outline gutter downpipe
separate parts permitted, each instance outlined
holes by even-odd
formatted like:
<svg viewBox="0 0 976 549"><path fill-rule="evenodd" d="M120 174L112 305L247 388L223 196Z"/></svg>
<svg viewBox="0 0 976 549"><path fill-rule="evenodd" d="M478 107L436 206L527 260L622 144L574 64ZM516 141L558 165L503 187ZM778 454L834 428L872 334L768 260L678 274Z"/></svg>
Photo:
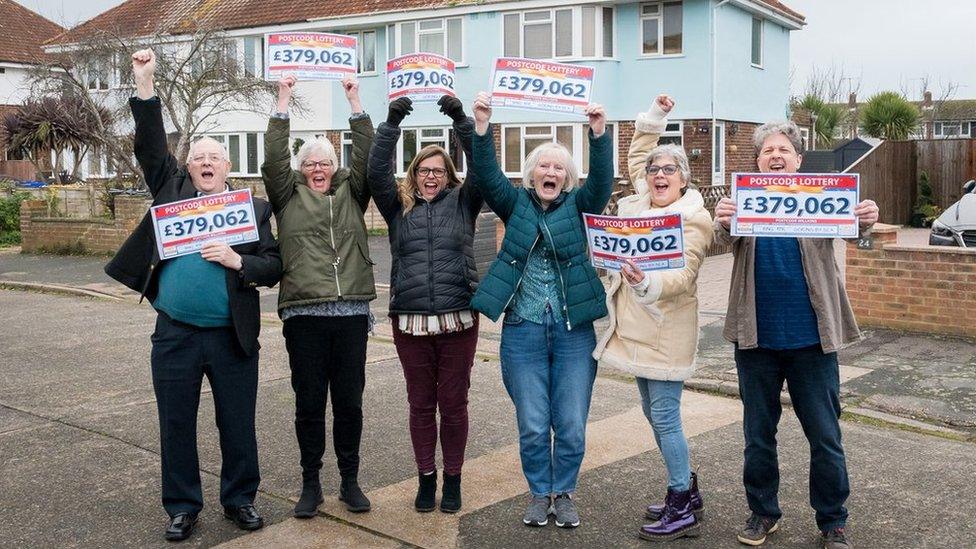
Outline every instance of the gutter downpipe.
<svg viewBox="0 0 976 549"><path fill-rule="evenodd" d="M714 149L715 142L716 120L715 109L717 89L717 45L716 41L717 33L717 10L732 0L721 0L711 9L711 32L712 68L711 83L712 91L710 100L711 120L711 133L712 143L710 149L712 152L711 167L709 179L709 184L715 184L714 180L716 152ZM722 145L725 146L725 140L723 135Z"/></svg>

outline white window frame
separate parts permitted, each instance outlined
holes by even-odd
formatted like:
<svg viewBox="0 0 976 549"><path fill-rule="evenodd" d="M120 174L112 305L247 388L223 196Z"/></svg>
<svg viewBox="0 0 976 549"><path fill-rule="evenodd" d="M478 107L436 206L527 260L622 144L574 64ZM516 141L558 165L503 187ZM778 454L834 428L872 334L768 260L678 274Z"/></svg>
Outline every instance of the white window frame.
<svg viewBox="0 0 976 549"><path fill-rule="evenodd" d="M727 145L726 141L725 122L715 122L712 129L712 185L726 185L726 157L725 150Z"/></svg>
<svg viewBox="0 0 976 549"><path fill-rule="evenodd" d="M933 134L934 138L948 139L951 138L971 138L973 122L968 121L944 120L942 121L935 121L933 125ZM946 127L954 127L959 129L954 133L946 133Z"/></svg>
<svg viewBox="0 0 976 549"><path fill-rule="evenodd" d="M379 74L378 66L380 62L378 55L378 38L379 32L375 29L360 29L362 30L348 31L341 34L357 37L357 58L359 65L357 68L357 76L374 76ZM369 33L373 34L373 53L374 67L371 71L362 70L362 66L364 46L364 36Z"/></svg>
<svg viewBox="0 0 976 549"><path fill-rule="evenodd" d="M242 177L259 176L262 163L264 162L264 132L217 132L203 135L199 137L210 137L215 139L223 145L229 157L231 153L229 145L230 136L238 136L240 146L237 162L240 169L235 171L233 169L233 159L229 158L232 163L231 171L227 175ZM248 156L247 139L248 134L256 134L256 170L253 172L247 172L247 160Z"/></svg>
<svg viewBox="0 0 976 549"><path fill-rule="evenodd" d="M750 62L752 67L762 69L764 62L764 46L765 20L758 17L753 17L751 22L750 45ZM757 20L759 24L758 30L759 32L759 57L758 64L753 57L753 45L755 40L756 26L755 27Z"/></svg>
<svg viewBox="0 0 976 549"><path fill-rule="evenodd" d="M638 4L638 28L637 33L639 58L667 58L680 57L685 55L684 48L685 44L684 27L685 16L684 15L684 5L683 0L663 0L654 2L646 2ZM664 53L664 44L665 40L664 31L664 10L665 4L670 4L677 3L681 4L682 16L682 25L681 34L682 40L681 51L677 53ZM643 22L646 20L657 20L658 34L658 47L656 53L645 53L643 49L644 40L643 33ZM651 15L644 15L644 6L658 5L658 13Z"/></svg>
<svg viewBox="0 0 976 549"><path fill-rule="evenodd" d="M237 56L241 69L240 74L247 77L247 71L251 71L251 78L263 79L264 75L264 37L263 36L249 36L238 39L237 50ZM253 64L248 68L247 63L246 46L247 42L251 42L254 46L254 57Z"/></svg>
<svg viewBox="0 0 976 549"><path fill-rule="evenodd" d="M553 56L541 60L555 60L614 59L617 51L617 32L616 10L614 6L598 5L590 6L566 6L507 12L501 13L502 27L500 50L504 56L506 37L505 16L518 15L518 51L514 57L523 57L525 50L525 27L548 22L552 25L551 49ZM572 32L571 39L571 53L567 55L556 55L556 11L570 11ZM583 7L591 7L595 10L594 17L594 55L583 55ZM605 9L609 9L612 26L611 51L608 55L604 48L605 38L604 31L606 13ZM550 17L546 20L525 21L525 14L548 12Z"/></svg>
<svg viewBox="0 0 976 549"><path fill-rule="evenodd" d="M583 140L588 138L588 124L582 123L564 122L566 123L538 124L505 124L500 127L501 144L500 167L506 176L512 178L522 178L523 163L527 155L525 153L526 128L548 128L552 143L556 141L558 127L571 127L573 131L573 150L570 151L574 159L582 159L584 149ZM505 145L505 130L517 128L519 132L519 171L507 171L507 149ZM613 173L616 178L619 174L618 149L618 134L619 122L607 122L612 125ZM589 173L581 170L579 176L584 179ZM529 137L536 139L542 138L544 134L536 134ZM582 169L582 160L577 166Z"/></svg>
<svg viewBox="0 0 976 549"><path fill-rule="evenodd" d="M672 143L683 147L684 141L684 122L679 120L677 121L671 120L673 121L668 121L665 131L660 136L659 144Z"/></svg>
<svg viewBox="0 0 976 549"><path fill-rule="evenodd" d="M811 145L810 138L810 132L809 128L805 127L800 127L799 130L801 138L802 145L803 151L808 151L812 150L810 146Z"/></svg>
<svg viewBox="0 0 976 549"><path fill-rule="evenodd" d="M450 58L448 54L450 41L449 32L449 21L455 20L460 22L460 34L459 41L461 50L459 59L453 59L456 66L466 66L466 50L465 46L466 24L464 17L446 17L442 18L420 19L400 22L388 25L386 34L388 59L395 58L405 54L402 50L400 38L402 34L402 26L409 25L414 25L414 44L413 53L420 52L420 37L424 34L444 33L443 46L444 56ZM420 24L439 20L442 27L438 30L420 30Z"/></svg>
<svg viewBox="0 0 976 549"><path fill-rule="evenodd" d="M344 168L349 167L351 160L352 134L352 130L344 130L340 132L340 146L339 157L340 167ZM350 148L350 154L346 155L346 148L347 144Z"/></svg>
<svg viewBox="0 0 976 549"><path fill-rule="evenodd" d="M401 129L401 138L397 144L395 159L395 177L406 177L404 146L406 141L404 134L409 131L417 133L415 141L417 148L414 154L427 145L439 145L452 156L451 144L452 126L428 126L426 127L410 127ZM466 168L466 159L459 143L457 153L461 161L461 165L457 172L458 176L463 179ZM426 137L422 135L426 130L429 134L435 131L441 132L439 136L428 135ZM347 162L343 159L343 165Z"/></svg>

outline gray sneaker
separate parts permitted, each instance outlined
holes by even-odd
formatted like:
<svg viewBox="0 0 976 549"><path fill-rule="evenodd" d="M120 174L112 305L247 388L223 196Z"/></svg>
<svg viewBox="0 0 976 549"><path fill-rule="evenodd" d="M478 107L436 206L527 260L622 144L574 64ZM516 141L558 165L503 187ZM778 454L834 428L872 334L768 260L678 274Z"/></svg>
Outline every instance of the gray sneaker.
<svg viewBox="0 0 976 549"><path fill-rule="evenodd" d="M549 497L541 497L533 496L530 500L523 517L523 523L528 526L540 527L545 526L548 522L548 516L551 511L551 501Z"/></svg>
<svg viewBox="0 0 976 549"><path fill-rule="evenodd" d="M580 525L580 518L575 503L570 494L564 493L556 496L554 502L555 516L555 520L557 527L564 528L574 528Z"/></svg>
<svg viewBox="0 0 976 549"><path fill-rule="evenodd" d="M821 539L824 549L853 549L853 545L846 537L845 532L843 527L839 527L821 533Z"/></svg>
<svg viewBox="0 0 976 549"><path fill-rule="evenodd" d="M778 528L778 521L770 517L764 517L753 513L747 521L745 526L737 533L737 540L744 545L757 546L764 544L768 534L774 533Z"/></svg>

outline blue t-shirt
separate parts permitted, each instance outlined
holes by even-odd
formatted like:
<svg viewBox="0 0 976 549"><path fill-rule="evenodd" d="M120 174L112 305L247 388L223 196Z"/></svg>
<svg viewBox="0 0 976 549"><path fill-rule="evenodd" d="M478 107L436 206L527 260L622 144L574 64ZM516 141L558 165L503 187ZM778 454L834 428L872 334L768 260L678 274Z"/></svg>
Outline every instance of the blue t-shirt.
<svg viewBox="0 0 976 549"><path fill-rule="evenodd" d="M807 283L803 269L801 252L796 238L756 237L755 270L756 315L759 347L776 350L797 349L819 344L820 340L816 315L811 304Z"/></svg>
<svg viewBox="0 0 976 549"><path fill-rule="evenodd" d="M165 313L173 319L188 324L202 328L232 326L226 282L226 270L222 265L205 260L198 252L163 262L160 267L158 294L153 303L154 308Z"/></svg>

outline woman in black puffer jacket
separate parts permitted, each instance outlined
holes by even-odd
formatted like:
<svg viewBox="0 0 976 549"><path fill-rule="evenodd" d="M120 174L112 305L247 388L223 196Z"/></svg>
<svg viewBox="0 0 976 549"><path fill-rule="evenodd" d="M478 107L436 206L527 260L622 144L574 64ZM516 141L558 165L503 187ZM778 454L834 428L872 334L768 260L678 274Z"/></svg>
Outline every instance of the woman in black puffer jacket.
<svg viewBox="0 0 976 549"><path fill-rule="evenodd" d="M409 426L420 480L414 508L424 513L435 508L436 478L435 453L438 436L437 414L440 410L440 435L444 472L440 510L451 514L461 508L460 477L468 431L467 397L478 334L478 318L469 305L478 283L473 251L474 231L483 200L474 185L461 183L449 154L439 146L424 146L407 168L405 178L398 184L394 177L396 144L400 136L399 124L412 109L409 98L400 98L390 103L388 119L377 130L368 160L368 181L372 196L388 225L392 259L390 313L394 339L406 381L410 409ZM445 95L439 102L441 112L451 117L456 135L469 161L473 121L465 115L460 100Z"/></svg>

